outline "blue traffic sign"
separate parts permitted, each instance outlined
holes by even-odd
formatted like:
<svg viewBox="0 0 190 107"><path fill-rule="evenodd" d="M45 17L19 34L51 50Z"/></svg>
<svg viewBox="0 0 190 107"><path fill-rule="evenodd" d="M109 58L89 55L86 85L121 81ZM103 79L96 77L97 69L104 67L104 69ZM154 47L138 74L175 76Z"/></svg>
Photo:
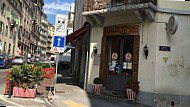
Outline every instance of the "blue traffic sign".
<svg viewBox="0 0 190 107"><path fill-rule="evenodd" d="M53 47L64 47L65 42L65 38L60 36L54 36Z"/></svg>

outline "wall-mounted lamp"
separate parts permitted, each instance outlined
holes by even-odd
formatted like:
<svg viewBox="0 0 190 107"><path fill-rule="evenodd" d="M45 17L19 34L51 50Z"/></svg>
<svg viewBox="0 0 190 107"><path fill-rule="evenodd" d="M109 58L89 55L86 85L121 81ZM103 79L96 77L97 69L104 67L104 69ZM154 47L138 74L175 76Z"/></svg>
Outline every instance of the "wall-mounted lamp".
<svg viewBox="0 0 190 107"><path fill-rule="evenodd" d="M98 51L96 46L94 46L93 49L93 53L96 54L97 54L97 50Z"/></svg>
<svg viewBox="0 0 190 107"><path fill-rule="evenodd" d="M146 60L147 58L149 49L148 51L148 49L147 44L146 44L143 49L145 56Z"/></svg>
<svg viewBox="0 0 190 107"><path fill-rule="evenodd" d="M96 46L94 46L93 49L93 51L91 55L91 59L92 58L96 57L94 56L97 55L98 51Z"/></svg>

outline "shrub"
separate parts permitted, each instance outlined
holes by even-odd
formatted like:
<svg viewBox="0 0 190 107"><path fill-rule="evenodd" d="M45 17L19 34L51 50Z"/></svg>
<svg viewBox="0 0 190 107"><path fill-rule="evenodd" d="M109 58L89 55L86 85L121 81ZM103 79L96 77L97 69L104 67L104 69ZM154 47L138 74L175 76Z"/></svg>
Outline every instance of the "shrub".
<svg viewBox="0 0 190 107"><path fill-rule="evenodd" d="M102 84L102 79L98 77L94 78L94 84Z"/></svg>
<svg viewBox="0 0 190 107"><path fill-rule="evenodd" d="M45 73L42 73L42 67L34 67L33 65L29 65L25 63L21 66L14 66L10 72L11 75L9 76L10 80L11 80L16 83L17 88L18 87L21 87L25 89L34 89L36 85L40 85L44 78L41 76Z"/></svg>

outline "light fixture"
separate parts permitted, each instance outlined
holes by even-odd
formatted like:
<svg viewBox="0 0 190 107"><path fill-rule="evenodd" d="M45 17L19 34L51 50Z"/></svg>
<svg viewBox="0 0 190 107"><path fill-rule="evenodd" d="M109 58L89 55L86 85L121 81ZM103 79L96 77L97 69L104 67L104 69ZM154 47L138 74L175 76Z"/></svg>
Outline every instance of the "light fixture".
<svg viewBox="0 0 190 107"><path fill-rule="evenodd" d="M147 44L146 44L143 49L144 50L145 58L147 59L149 49L148 51L148 49Z"/></svg>
<svg viewBox="0 0 190 107"><path fill-rule="evenodd" d="M97 50L98 52L96 45L95 47L94 45L93 50L94 55L97 54Z"/></svg>

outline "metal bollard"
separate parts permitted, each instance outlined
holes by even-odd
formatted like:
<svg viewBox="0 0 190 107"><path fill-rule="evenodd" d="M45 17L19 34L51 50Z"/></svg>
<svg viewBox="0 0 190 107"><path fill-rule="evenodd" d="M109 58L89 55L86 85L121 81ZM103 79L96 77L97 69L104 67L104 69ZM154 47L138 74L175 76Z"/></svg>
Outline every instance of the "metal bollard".
<svg viewBox="0 0 190 107"><path fill-rule="evenodd" d="M9 94L8 98L11 98L11 80L9 80Z"/></svg>
<svg viewBox="0 0 190 107"><path fill-rule="evenodd" d="M174 101L171 102L171 107L174 107Z"/></svg>

